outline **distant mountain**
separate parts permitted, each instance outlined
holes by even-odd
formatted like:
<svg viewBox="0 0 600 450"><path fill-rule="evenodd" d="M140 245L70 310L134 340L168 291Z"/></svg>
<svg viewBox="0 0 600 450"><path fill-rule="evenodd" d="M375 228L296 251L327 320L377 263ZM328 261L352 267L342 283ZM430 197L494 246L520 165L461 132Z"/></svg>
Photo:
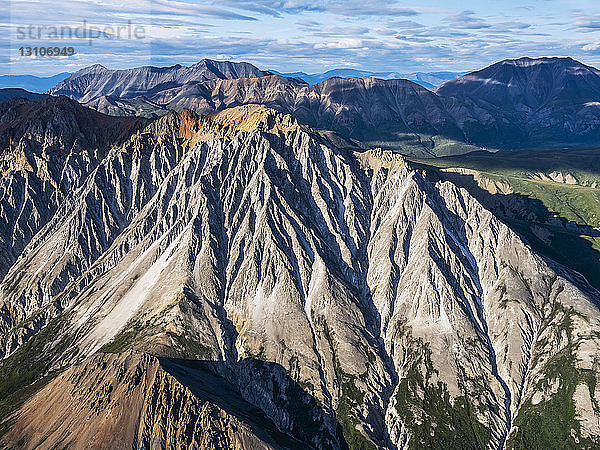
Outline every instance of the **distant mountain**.
<svg viewBox="0 0 600 450"><path fill-rule="evenodd" d="M146 117L165 114L169 109L180 111L186 107L202 114L244 104L262 104L292 115L303 123L321 130L332 130L347 138L359 140L368 144L389 143L404 152L424 156L434 156L438 150L432 136L440 136L463 142L466 138L438 97L432 92L410 81L401 79L385 80L374 78L355 78L349 79L334 77L315 85L309 85L295 77L285 77L246 66L244 71L230 71L228 76L219 76L223 71L193 70L199 65L188 68L143 68L126 71L109 71L101 67L93 67L77 72L48 93L66 95L104 113L119 115L132 115L141 110Z"/></svg>
<svg viewBox="0 0 600 450"><path fill-rule="evenodd" d="M429 89L432 89L442 84L465 74L467 72L455 72L442 71L438 72L421 72L403 73L397 74L397 77L408 79Z"/></svg>
<svg viewBox="0 0 600 450"><path fill-rule="evenodd" d="M512 60L506 60L448 82L436 89L437 94L446 99L446 103L461 126L473 139L490 145L517 146L571 146L575 144L596 144L600 142L600 71L570 58L521 58Z"/></svg>
<svg viewBox="0 0 600 450"><path fill-rule="evenodd" d="M216 61L205 59L189 67L180 65L160 68L149 66L123 70L110 70L101 65L94 65L78 71L46 92L52 95L64 95L74 98L83 103L93 101L103 96L109 96L119 98L129 98L172 90L176 91L184 85L188 85L192 83L200 84L220 79L253 78L270 75L270 72L263 71L248 63L237 63L225 61Z"/></svg>
<svg viewBox="0 0 600 450"><path fill-rule="evenodd" d="M407 79L416 83L428 89L432 89L450 80L458 77L464 74L464 72L414 72L410 73L394 72L375 72L352 69L334 69L323 73L308 74L303 72L282 73L271 70L271 72L287 77L294 77L303 80L309 84L316 84L333 77L348 78L362 78L373 77L385 79Z"/></svg>
<svg viewBox="0 0 600 450"><path fill-rule="evenodd" d="M4 88L0 90L0 103L5 102L14 98L24 98L35 101L43 99L49 96L46 95L34 93L23 89L17 88Z"/></svg>
<svg viewBox="0 0 600 450"><path fill-rule="evenodd" d="M164 68L146 67L113 72L101 66L93 66L75 73L48 92L54 95L66 95L102 112L114 115L141 115L148 117L163 115L170 109L181 111L185 107L201 114L245 104L259 103L292 115L303 123L321 130L334 131L346 139L359 140L363 146L380 146L419 156L435 156L472 151L474 145L500 149L577 147L600 144L600 71L568 58L517 59L507 60L447 82L432 92L407 79L353 78L332 77L317 84L308 84L297 75L287 77L260 70L250 64L204 60L190 67L176 66ZM422 82L439 80L450 75L447 71L429 74L414 73ZM357 74L351 71L341 75Z"/></svg>
<svg viewBox="0 0 600 450"><path fill-rule="evenodd" d="M310 84L316 84L333 77L348 78L364 78L374 76L375 72L357 70L355 69L334 69L323 73L308 74L303 72L283 73L271 70L271 72L278 74L285 77L293 77L298 78Z"/></svg>
<svg viewBox="0 0 600 450"><path fill-rule="evenodd" d="M65 72L49 77L39 77L31 75L0 75L0 88L19 88L36 93L43 93L54 86L61 81L68 77L71 73Z"/></svg>

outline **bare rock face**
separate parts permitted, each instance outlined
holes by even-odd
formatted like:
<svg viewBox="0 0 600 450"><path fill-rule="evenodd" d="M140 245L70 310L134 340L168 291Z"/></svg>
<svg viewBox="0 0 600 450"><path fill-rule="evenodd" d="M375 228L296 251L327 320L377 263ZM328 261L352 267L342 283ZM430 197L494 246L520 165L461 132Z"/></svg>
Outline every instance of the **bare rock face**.
<svg viewBox="0 0 600 450"><path fill-rule="evenodd" d="M9 375L21 371L17 361L28 361L35 349L44 348L44 358L36 360L37 377L67 369L18 410L8 438L37 444L42 434L59 446L121 420L132 430L124 442L141 442L142 436L156 436L160 443L187 442L203 427L228 446L273 445L256 430L263 430L278 446L328 448L495 448L534 447L560 441L566 446L597 446L598 395L595 389L600 355L598 293L571 280L568 270L537 256L522 239L467 192L448 181L436 182L398 155L376 149L357 154L339 148L296 120L263 106L246 105L203 116L190 112L167 114L110 151L60 204L59 209L8 268L0 289L5 306L0 317L2 367ZM127 377L115 378L113 392L131 389L144 418L110 413L105 426L91 413L92 404L106 415L113 393L100 408L95 401L102 383L93 382L92 397L74 391L73 377L110 377L143 363L144 390ZM40 436L28 424L46 400L55 395L76 403L81 412L48 424ZM261 413L258 424L239 412L241 404ZM88 428L74 419L78 416L95 417ZM149 386L158 386L158 400L148 398ZM132 350L126 357L97 355ZM167 425L154 433L156 420ZM214 389L199 389L208 382Z"/></svg>
<svg viewBox="0 0 600 450"><path fill-rule="evenodd" d="M128 119L105 116L86 109L70 99L62 98L47 98L38 102L17 98L0 104L0 172L2 176L0 183L0 218L5 222L0 230L0 280L5 274L7 269L29 241L55 213L59 205L72 190L76 189L89 173L107 153L111 145L120 144L134 131L146 125L147 121L139 119Z"/></svg>
<svg viewBox="0 0 600 450"><path fill-rule="evenodd" d="M109 152L111 146L122 144L133 133L147 124L145 119L108 117L90 110L65 97L57 97L36 102L18 98L0 104L0 171L3 175L0 184L0 281L33 238L44 233L43 229L56 214L65 215L68 208L66 201ZM27 291L19 290L20 281L30 268L21 266L14 278L9 279L0 303L1 329L5 330L4 319L21 317L20 304L42 305L63 290L70 275L81 270L62 265L38 274L40 278L52 278L44 287L36 286ZM101 253L103 249L93 237L88 243L87 251ZM21 301L15 302L10 299L21 295ZM58 252L60 248L54 247L51 252ZM76 235L75 239L86 239ZM62 212L57 212L62 206Z"/></svg>

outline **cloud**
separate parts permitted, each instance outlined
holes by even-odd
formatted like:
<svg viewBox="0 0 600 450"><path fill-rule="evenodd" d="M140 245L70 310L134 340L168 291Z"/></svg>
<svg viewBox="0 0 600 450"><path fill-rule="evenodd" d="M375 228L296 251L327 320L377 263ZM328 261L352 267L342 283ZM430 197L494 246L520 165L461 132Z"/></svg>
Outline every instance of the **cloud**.
<svg viewBox="0 0 600 450"><path fill-rule="evenodd" d="M578 12L574 14L575 20L574 28L582 29L582 31L600 31L600 14L587 14Z"/></svg>
<svg viewBox="0 0 600 450"><path fill-rule="evenodd" d="M377 27L372 30L372 31L377 34L385 36L394 36L399 32L396 30L391 28Z"/></svg>
<svg viewBox="0 0 600 450"><path fill-rule="evenodd" d="M395 36L396 39L405 41L421 43L426 43L431 42L435 39L429 37L409 36L397 35L399 36Z"/></svg>
<svg viewBox="0 0 600 450"><path fill-rule="evenodd" d="M151 13L154 15L163 15L167 14L181 16L191 15L203 17L209 17L228 20L256 20L256 18L234 12L224 9L206 5L200 5L181 1L169 0L150 0ZM123 7L119 6L118 12L123 13Z"/></svg>
<svg viewBox="0 0 600 450"><path fill-rule="evenodd" d="M600 41L596 41L596 42L589 43L581 47L583 51L589 52L593 51L600 50Z"/></svg>
<svg viewBox="0 0 600 450"><path fill-rule="evenodd" d="M347 26L327 25L325 26L314 26L304 27L304 30L308 32L313 36L324 37L335 37L356 36L360 36L369 33L370 29L366 27L358 26Z"/></svg>
<svg viewBox="0 0 600 450"><path fill-rule="evenodd" d="M475 12L470 10L465 10L458 14L446 17L444 21L448 22L452 27L462 29L480 29L491 28L492 26L483 20L475 16Z"/></svg>
<svg viewBox="0 0 600 450"><path fill-rule="evenodd" d="M318 12L325 11L324 4L326 2L322 2L311 0L220 0L212 3L226 6L232 8L249 11L261 14L280 17L284 14L297 14L309 11Z"/></svg>
<svg viewBox="0 0 600 450"><path fill-rule="evenodd" d="M392 20L394 21L389 21L386 25L389 27L404 29L414 29L423 28L426 26L422 24L412 20Z"/></svg>
<svg viewBox="0 0 600 450"><path fill-rule="evenodd" d="M298 25L304 27L316 27L321 26L321 23L315 20L305 19L300 19L295 23Z"/></svg>
<svg viewBox="0 0 600 450"><path fill-rule="evenodd" d="M410 8L395 0L327 0L323 1L307 0L221 0L213 3L241 10L251 11L257 13L279 17L285 14L298 14L308 12L326 12L338 15L351 17L362 16L414 16L419 14L414 8Z"/></svg>
<svg viewBox="0 0 600 450"><path fill-rule="evenodd" d="M393 16L415 16L420 15L418 11L412 8L402 6L394 1L380 1L366 0L362 1L358 1L338 2L338 4L330 6L327 10L335 14L345 15L349 17L360 16L376 16L380 17Z"/></svg>
<svg viewBox="0 0 600 450"><path fill-rule="evenodd" d="M325 48L332 49L354 49L361 48L365 47L365 42L360 39L349 38L347 39L343 39L315 44L314 47L316 49L321 49Z"/></svg>
<svg viewBox="0 0 600 450"><path fill-rule="evenodd" d="M531 26L531 24L523 22L515 21L508 22L503 22L495 23L489 28L493 30L504 31L509 31L517 29L522 30L529 29Z"/></svg>
<svg viewBox="0 0 600 450"><path fill-rule="evenodd" d="M58 0L54 2L27 0L10 0L10 20L14 25L25 24L43 25L47 24L56 26L80 23L85 20L89 23L110 24L125 23L129 20L139 23L152 24L167 23L183 25L190 24L200 25L198 18L202 18L205 23L208 19L213 20L242 21L256 21L256 18L235 11L204 4L198 4L177 0L128 0L124 2L117 0L106 0L102 2L96 2L77 0ZM37 11L35 17L30 14L31 10Z"/></svg>
<svg viewBox="0 0 600 450"><path fill-rule="evenodd" d="M554 2L545 2L546 8L526 9L508 8L494 15L485 2L467 0L460 6L445 4L444 9L429 7L427 2L411 3L393 0L173 0L103 0L96 2L85 0L58 0L54 2L34 0L11 0L11 22L4 24L0 38L0 54L10 55L1 60L3 69L18 73L52 74L96 63L115 68L151 65L193 64L204 57L253 62L261 68L285 71L322 72L324 68L352 67L379 72L398 72L476 69L502 59L524 56L567 55L584 60L588 64L600 63L600 45L597 38L581 40L600 28L600 15L568 9L556 13ZM88 24L115 25L131 22L144 26L146 39L138 41L97 39L91 46L81 40L73 43L77 48L77 55L69 60L27 59L15 56L19 46L12 35L17 24L64 25L79 26L84 18ZM34 19L29 12L33 7L38 12ZM478 11L486 11L485 17Z"/></svg>

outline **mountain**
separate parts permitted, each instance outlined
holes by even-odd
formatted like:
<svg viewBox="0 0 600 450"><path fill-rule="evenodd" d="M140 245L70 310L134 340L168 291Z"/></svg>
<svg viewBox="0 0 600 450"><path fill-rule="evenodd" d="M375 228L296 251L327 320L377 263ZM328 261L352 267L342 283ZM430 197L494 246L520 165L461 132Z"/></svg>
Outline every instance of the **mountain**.
<svg viewBox="0 0 600 450"><path fill-rule="evenodd" d="M67 444L76 448L122 448L124 443L135 443L142 448L150 448L158 443L168 446L192 448L244 448L259 449L298 448L300 443L281 432L261 411L247 402L240 395L217 396L215 392L231 390L231 386L207 371L194 370L198 384L191 387L174 370L174 366L161 364L161 360L148 354L128 352L121 355L100 354L87 360L84 364L71 368L54 380L28 404L27 410L20 415L5 441L10 443L16 434L24 431L32 436L27 441L27 447L45 448L53 445L61 447ZM233 406L245 415L243 419L226 411ZM111 410L109 415L97 414L104 410ZM102 402L102 406L94 404L92 398ZM65 430L72 431L71 436L65 437ZM48 431L46 435L39 435L40 430ZM74 413L72 409L75 404L79 409Z"/></svg>
<svg viewBox="0 0 600 450"><path fill-rule="evenodd" d="M54 215L69 193L78 188L85 178L107 154L111 146L120 143L134 131L146 125L146 119L111 117L83 107L76 102L65 97L49 97L39 101L31 101L18 97L0 104L0 171L2 178L0 185L0 216L2 223L0 230L0 280L5 276L8 269L15 261L29 242Z"/></svg>
<svg viewBox="0 0 600 450"><path fill-rule="evenodd" d="M272 71L274 73L285 77L298 78L309 84L316 84L333 77L346 78L365 78L375 76L375 72L352 69L333 69L322 73L318 73L308 74L303 72L283 73Z"/></svg>
<svg viewBox="0 0 600 450"><path fill-rule="evenodd" d="M104 113L116 115L142 114L147 117L155 117L167 113L169 109L180 111L186 108L205 113L243 104L262 104L295 116L302 122L316 128L341 133L343 138L360 140L366 145L383 142L407 153L430 155L452 153L457 148L462 152L475 149L461 143L467 139L446 110L444 105L436 95L416 84L406 80L381 80L374 78L358 78L346 79L335 77L315 85L308 85L300 80L248 69L236 72L249 76L229 77L215 75L216 70L206 73L205 62L189 68L146 68L112 72L100 67L93 67L77 72L48 92L53 95L66 95ZM176 73L179 78L176 82L166 82ZM148 69L153 74L149 83L146 74Z"/></svg>
<svg viewBox="0 0 600 450"><path fill-rule="evenodd" d="M465 72L459 72L440 71L436 72L418 72L395 74L390 74L389 78L393 77L398 78L405 78L432 90L436 87L441 85L449 81L457 78L465 74Z"/></svg>
<svg viewBox="0 0 600 450"><path fill-rule="evenodd" d="M600 294L567 268L536 254L523 239L464 189L406 161L402 156L378 149L361 152L341 148L291 116L260 105L241 105L204 116L188 110L169 113L147 124L99 115L62 97L60 107L73 109L71 121L54 114L27 114L32 105L20 100L0 118L14 131L53 129L57 136L72 136L73 125L87 118L105 121L100 128L86 127L77 154L89 155L90 165L71 178L72 188L58 198L55 214L38 215L31 239L10 233L22 250L2 264L6 274L0 283L0 403L4 446L34 447L99 446L242 448L541 448L598 446L599 426L597 379L600 350ZM19 205L30 177L42 177L45 171L23 163L23 157L3 150L3 185L10 176L12 188L2 196L8 205ZM35 142L5 139L2 148L46 148L34 131ZM31 161L42 161L69 145L36 153ZM91 137L112 128L115 135Z"/></svg>
<svg viewBox="0 0 600 450"><path fill-rule="evenodd" d="M470 135L479 142L496 143L500 142L505 145L517 145L524 142L529 146L540 147L550 143L554 146L571 146L597 143L600 137L600 101L600 71L570 58L522 58L514 60L506 60L448 82L436 89L436 93L448 100L448 104L463 129L470 129ZM496 133L490 133L490 126L486 126L486 116Z"/></svg>
<svg viewBox="0 0 600 450"><path fill-rule="evenodd" d="M177 104L177 109L190 108L202 112L219 111L229 107L246 104L262 104L295 117L302 123L321 130L333 130L347 137L367 142L383 139L393 139L392 135L407 133L403 145L416 147L417 151L425 152L436 144L432 141L421 142L414 134L441 135L462 139L462 132L447 115L443 103L431 92L407 80L352 79L332 78L316 85L303 85L293 80L274 75L257 79L220 80L211 92L203 98L186 91L173 93L176 97L162 97L160 103ZM417 142L412 143L411 138Z"/></svg>
<svg viewBox="0 0 600 450"><path fill-rule="evenodd" d="M600 159L598 147L577 149L537 150L528 149L509 152L490 152L480 151L458 156L422 160L417 163L427 165L428 172L437 167L440 179L447 179L470 190L484 206L520 233L537 251L574 269L583 275L595 288L600 289L600 233L600 203L598 197L600 182Z"/></svg>
<svg viewBox="0 0 600 450"><path fill-rule="evenodd" d="M394 72L376 72L352 69L335 69L320 73L307 74L303 72L283 73L271 70L271 72L287 77L298 78L310 84L316 84L333 77L348 78L364 78L373 77L385 79L407 79L416 83L428 89L432 89L448 81L463 75L465 73L449 72L414 72L410 73Z"/></svg>
<svg viewBox="0 0 600 450"><path fill-rule="evenodd" d="M0 75L0 89L9 88L18 88L37 93L43 93L57 84L66 78L71 74L67 72L63 72L53 76L45 77L41 77L30 75Z"/></svg>
<svg viewBox="0 0 600 450"><path fill-rule="evenodd" d="M0 103L5 102L14 98L23 98L34 101L43 99L47 97L47 96L43 94L39 94L27 91L23 89L17 88L6 88L4 89L0 89Z"/></svg>
<svg viewBox="0 0 600 450"><path fill-rule="evenodd" d="M445 83L432 92L407 80L393 79L333 77L319 83L310 85L301 80L260 71L249 64L204 61L191 67L143 68L111 72L101 66L80 70L48 92L54 95L66 95L102 112L117 115L140 114L147 117L157 117L172 109L180 111L186 108L205 113L243 104L259 103L293 115L306 124L326 132L337 132L342 139L363 147L380 146L414 156L438 156L466 153L482 147L501 149L578 147L596 145L600 142L600 110L598 106L598 71L568 58L506 60L482 70Z"/></svg>
<svg viewBox="0 0 600 450"><path fill-rule="evenodd" d="M76 72L46 92L51 95L65 95L84 103L90 102L104 96L120 98L133 98L157 91L174 90L188 84L199 84L220 79L253 78L269 75L269 72L262 71L248 63L234 63L226 61L216 61L205 59L189 67L178 65L161 68L149 66L123 70L110 70L101 65L94 65Z"/></svg>

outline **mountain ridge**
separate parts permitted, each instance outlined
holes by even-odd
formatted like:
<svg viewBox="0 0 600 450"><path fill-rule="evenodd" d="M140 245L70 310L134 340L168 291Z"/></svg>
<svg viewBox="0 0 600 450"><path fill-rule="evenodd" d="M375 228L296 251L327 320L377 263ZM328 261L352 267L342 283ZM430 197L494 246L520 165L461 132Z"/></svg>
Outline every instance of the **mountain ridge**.
<svg viewBox="0 0 600 450"><path fill-rule="evenodd" d="M49 92L53 94L65 94L103 112L118 115L143 114L153 116L163 114L169 109L181 110L187 108L203 113L248 103L260 103L295 116L309 126L331 131L365 146L382 146L415 156L436 156L468 152L482 146L498 149L578 147L600 143L600 109L597 105L597 86L600 82L599 73L571 59L559 58L525 58L518 64L507 60L447 82L432 92L407 80L368 81L377 78L331 78L310 86L299 80L248 68L219 75L210 69L174 68L165 68L168 81L177 73L178 80L156 85L161 76L144 88L138 77L149 69L134 69L136 75L126 71L115 77L114 72L96 77L74 75ZM543 105L529 95L544 96L547 90L549 96ZM516 84L507 87L512 75ZM369 109L375 103L380 106L375 110ZM193 81L185 81L191 72Z"/></svg>
<svg viewBox="0 0 600 450"><path fill-rule="evenodd" d="M257 77L264 76L271 73L260 70L248 63L236 63L204 59L190 66L177 65L166 67L147 66L131 69L111 70L99 64L82 69L74 73L45 93L52 95L59 95L76 96L77 89L84 89L89 93L76 99L84 103L92 101L103 95L116 95L120 97L130 97L139 95L143 92L151 91L159 86L171 88L179 87L184 83L236 78L252 76ZM97 75L108 79L94 83L94 79Z"/></svg>
<svg viewBox="0 0 600 450"><path fill-rule="evenodd" d="M332 69L322 73L316 73L294 72L286 73L271 71L275 73L287 77L294 77L299 78L305 81L309 84L316 84L333 77L350 78L364 78L373 77L385 79L407 79L431 90L449 80L455 78L464 74L466 72L451 72L447 71L429 72L396 72L392 71L384 72L377 72L365 70L349 69Z"/></svg>

